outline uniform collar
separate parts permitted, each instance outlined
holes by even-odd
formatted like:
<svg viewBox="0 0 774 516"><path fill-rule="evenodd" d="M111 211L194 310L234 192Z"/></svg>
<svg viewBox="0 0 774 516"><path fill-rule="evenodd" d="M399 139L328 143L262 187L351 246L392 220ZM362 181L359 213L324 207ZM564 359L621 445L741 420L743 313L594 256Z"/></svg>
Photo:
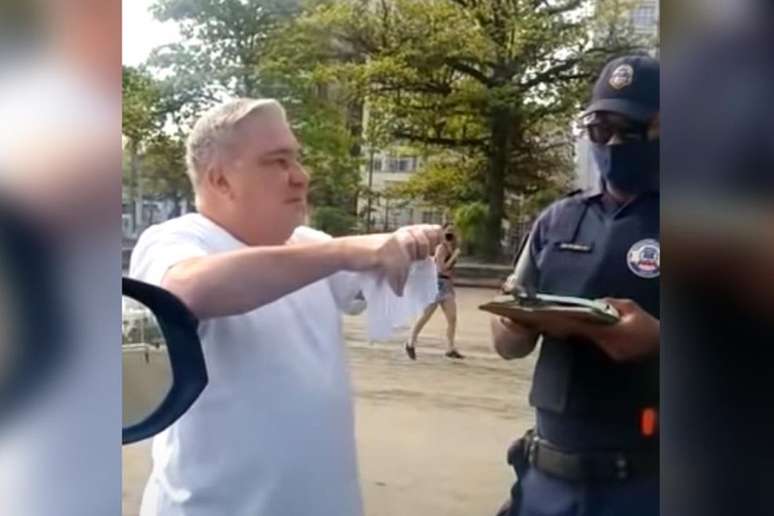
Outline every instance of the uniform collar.
<svg viewBox="0 0 774 516"><path fill-rule="evenodd" d="M600 180L593 186L585 190L581 194L581 196L584 201L589 201L593 199L601 197L605 193L604 182Z"/></svg>
<svg viewBox="0 0 774 516"><path fill-rule="evenodd" d="M604 180L600 180L593 186L581 192L581 197L585 200L591 200L599 198L606 193L606 190ZM635 197L629 204L641 198L654 196L658 197L660 195L660 191L649 191Z"/></svg>

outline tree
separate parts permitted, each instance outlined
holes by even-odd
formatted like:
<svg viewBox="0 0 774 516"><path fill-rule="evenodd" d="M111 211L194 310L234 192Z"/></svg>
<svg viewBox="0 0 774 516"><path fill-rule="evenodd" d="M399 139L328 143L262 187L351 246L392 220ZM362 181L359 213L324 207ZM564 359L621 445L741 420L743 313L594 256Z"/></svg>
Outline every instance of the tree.
<svg viewBox="0 0 774 516"><path fill-rule="evenodd" d="M310 64L316 57L314 44L296 37L294 21L300 5L297 0L159 0L153 8L154 15L161 21L176 21L185 41L155 49L148 64L162 78L163 106L177 127L186 132L204 109L228 97L274 97L285 106L291 126L304 147L304 163L311 173L310 202L321 214L313 219L333 232L340 232L355 216L359 179L359 135L353 130L348 109L327 96L322 78L302 75L296 65L297 60Z"/></svg>
<svg viewBox="0 0 774 516"><path fill-rule="evenodd" d="M280 100L288 112L291 125L304 147L304 164L311 173L310 202L314 208L313 221L317 227L334 234L342 234L353 229L357 223L357 198L364 190L360 184L362 136L362 100L353 95L335 77L325 73L325 69L316 65L323 63L340 62L348 58L342 49L331 49L327 41L319 42L319 35L304 31L295 17L274 32L258 71L265 94Z"/></svg>
<svg viewBox="0 0 774 516"><path fill-rule="evenodd" d="M298 4L297 0L158 0L151 10L157 20L177 22L183 41L160 47L152 52L148 65L163 77L168 91L168 110L177 114L177 124L189 127L203 109L228 97L261 97L261 82L258 69L273 32L297 12Z"/></svg>
<svg viewBox="0 0 774 516"><path fill-rule="evenodd" d="M462 244L467 254L478 254L478 250L484 243L484 238L485 232L483 229L487 222L488 208L485 204L479 201L475 201L459 206L454 213L454 224L460 234Z"/></svg>
<svg viewBox="0 0 774 516"><path fill-rule="evenodd" d="M126 142L128 169L129 174L125 179L125 185L131 193L130 198L136 204L140 189L144 194L173 201L176 207L173 215L178 214L180 201L184 198L191 199L192 193L189 179L186 174L184 134L171 132L167 124L171 116L167 93L162 82L153 77L147 70L141 68L123 67L123 132ZM136 218L137 205L132 214L135 228L138 222Z"/></svg>
<svg viewBox="0 0 774 516"><path fill-rule="evenodd" d="M622 2L606 17L595 19L591 0L365 0L324 4L308 11L298 24L332 52L338 47L364 59L317 64L311 72L333 77L348 90L357 91L367 103L370 131L411 144L451 150L476 158L486 165L468 170L482 192L487 211L482 253L493 258L498 252L507 191L528 192L531 186L568 168L571 155L567 149L569 125L602 63L614 54L639 49L621 20ZM617 30L607 31L604 45L595 45L593 28L608 29L612 24Z"/></svg>
<svg viewBox="0 0 774 516"><path fill-rule="evenodd" d="M148 72L143 69L124 66L122 72L123 97L122 102L122 132L126 142L126 148L129 154L129 177L128 184L133 207L132 212L132 225L135 229L138 224L137 217L138 207L137 202L139 183L140 154L145 143L162 128L164 118L161 106L161 91L158 84Z"/></svg>
<svg viewBox="0 0 774 516"><path fill-rule="evenodd" d="M162 132L149 141L144 153L142 163L144 175L147 181L147 189L159 198L166 199L172 202L174 207L171 216L178 216L180 212L180 204L183 199L192 200L193 196L191 181L186 173L185 152L185 142L180 134L170 134Z"/></svg>
<svg viewBox="0 0 774 516"><path fill-rule="evenodd" d="M484 164L479 159L450 151L446 151L429 157L425 163L408 181L399 184L389 189L391 193L400 198L415 199L444 210L450 212L462 205L481 199L482 193L476 181L476 177Z"/></svg>

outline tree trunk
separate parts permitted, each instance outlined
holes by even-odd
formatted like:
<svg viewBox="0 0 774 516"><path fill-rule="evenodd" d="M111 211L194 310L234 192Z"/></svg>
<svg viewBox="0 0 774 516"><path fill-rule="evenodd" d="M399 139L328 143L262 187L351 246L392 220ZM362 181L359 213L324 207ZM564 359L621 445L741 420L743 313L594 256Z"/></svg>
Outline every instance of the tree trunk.
<svg viewBox="0 0 774 516"><path fill-rule="evenodd" d="M178 218L181 214L181 205L180 207L181 199L181 195L177 192L173 192L170 196L174 204L170 214L170 218Z"/></svg>
<svg viewBox="0 0 774 516"><path fill-rule="evenodd" d="M136 159L137 166L135 178L136 178L136 198L137 224L143 230L145 226L144 215L145 211L144 200L144 193L143 189L142 176L139 165L140 159L138 155Z"/></svg>
<svg viewBox="0 0 774 516"><path fill-rule="evenodd" d="M137 203L136 196L139 172L139 165L138 146L135 141L131 141L129 145L130 155L130 190L129 201L131 209L131 225L133 234L137 231L138 222L137 217Z"/></svg>
<svg viewBox="0 0 774 516"><path fill-rule="evenodd" d="M485 259L492 260L498 259L501 253L502 221L504 217L505 178L508 167L512 135L512 117L509 107L500 107L492 113L492 136L488 162L486 188L486 194L489 207L484 235L482 242L482 252Z"/></svg>
<svg viewBox="0 0 774 516"><path fill-rule="evenodd" d="M383 230L384 232L388 232L389 228L389 198L386 198L385 201L384 222L383 226Z"/></svg>
<svg viewBox="0 0 774 516"><path fill-rule="evenodd" d="M348 118L348 124L350 133L353 138L353 143L350 149L350 155L356 158L360 158L362 151L363 126L364 106L362 102L357 102L347 106ZM354 217L358 217L357 208L357 192L349 200L348 213ZM371 161L371 168L373 165L373 151L372 150Z"/></svg>

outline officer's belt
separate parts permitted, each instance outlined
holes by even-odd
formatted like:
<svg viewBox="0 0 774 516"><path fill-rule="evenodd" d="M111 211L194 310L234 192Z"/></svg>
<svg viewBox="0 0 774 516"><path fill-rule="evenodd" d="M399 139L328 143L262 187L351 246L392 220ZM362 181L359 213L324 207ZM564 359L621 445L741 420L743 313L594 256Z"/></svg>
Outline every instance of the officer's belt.
<svg viewBox="0 0 774 516"><path fill-rule="evenodd" d="M513 449L525 454L524 458L530 466L548 475L571 481L582 482L605 481L620 481L632 478L657 474L659 469L658 449L638 451L604 452L569 452L560 449L530 431L524 437L523 445Z"/></svg>

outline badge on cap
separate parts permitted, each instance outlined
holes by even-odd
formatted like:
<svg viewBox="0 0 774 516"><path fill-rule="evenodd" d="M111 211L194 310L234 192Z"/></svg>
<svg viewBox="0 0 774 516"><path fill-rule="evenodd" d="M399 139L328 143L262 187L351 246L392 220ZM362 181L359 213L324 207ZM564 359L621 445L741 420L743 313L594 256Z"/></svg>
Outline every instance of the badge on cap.
<svg viewBox="0 0 774 516"><path fill-rule="evenodd" d="M658 277L660 273L660 245L658 241L653 239L644 239L633 244L627 254L627 262L630 269L634 274L642 278L650 279Z"/></svg>
<svg viewBox="0 0 774 516"><path fill-rule="evenodd" d="M622 89L628 86L633 82L634 70L632 66L628 64L622 64L615 69L612 73L609 80L610 86L618 90Z"/></svg>

